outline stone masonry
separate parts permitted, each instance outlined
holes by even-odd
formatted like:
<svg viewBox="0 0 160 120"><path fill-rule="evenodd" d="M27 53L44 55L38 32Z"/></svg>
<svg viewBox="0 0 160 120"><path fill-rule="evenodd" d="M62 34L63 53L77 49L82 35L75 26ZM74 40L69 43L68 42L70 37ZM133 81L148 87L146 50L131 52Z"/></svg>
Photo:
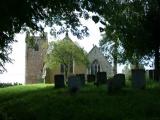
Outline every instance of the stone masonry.
<svg viewBox="0 0 160 120"><path fill-rule="evenodd" d="M26 46L26 53L25 58L26 56L25 61L26 59L25 64L25 83L28 84L38 83L38 80L40 83L42 76L42 75L44 64L44 58L46 54L48 42L47 37L46 35L44 38L38 37L34 37L35 43L36 46L34 47L30 47L27 43ZM26 37L27 40L27 37L31 37L29 36Z"/></svg>

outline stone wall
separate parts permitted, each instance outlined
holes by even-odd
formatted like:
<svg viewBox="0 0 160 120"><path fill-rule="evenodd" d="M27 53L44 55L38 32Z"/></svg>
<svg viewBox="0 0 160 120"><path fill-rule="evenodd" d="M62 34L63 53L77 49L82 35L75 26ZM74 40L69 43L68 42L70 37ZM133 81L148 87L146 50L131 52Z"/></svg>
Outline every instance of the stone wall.
<svg viewBox="0 0 160 120"><path fill-rule="evenodd" d="M88 53L88 57L90 64L94 61L97 60L99 62L100 66L100 72L107 72L107 76L109 77L113 76L113 69L111 65L101 52L97 46L94 46L90 52ZM91 71L90 69L89 72Z"/></svg>
<svg viewBox="0 0 160 120"><path fill-rule="evenodd" d="M46 44L48 44L48 43L47 39L41 39L40 37L36 37L35 39L36 41L37 46L38 44L38 49L32 48L28 45L26 43L26 56L25 61L26 59L25 64L25 83L27 84L31 84L35 83L42 82L41 79L43 70L44 62L44 58L46 54L47 49Z"/></svg>
<svg viewBox="0 0 160 120"><path fill-rule="evenodd" d="M53 69L47 69L46 71L45 82L48 83L53 83L54 81L54 75L59 74L63 74L65 73L61 73L60 69L60 65L55 66ZM85 74L87 70L87 69L84 65L80 64L76 64L75 62L74 68L72 69L74 69L74 73L72 74Z"/></svg>

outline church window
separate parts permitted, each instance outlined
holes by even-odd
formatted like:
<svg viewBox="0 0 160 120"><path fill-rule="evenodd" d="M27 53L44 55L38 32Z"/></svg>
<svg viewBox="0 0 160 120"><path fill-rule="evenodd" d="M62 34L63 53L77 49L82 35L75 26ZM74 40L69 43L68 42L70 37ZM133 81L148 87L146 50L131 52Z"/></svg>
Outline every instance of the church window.
<svg viewBox="0 0 160 120"><path fill-rule="evenodd" d="M73 73L73 61L72 61L69 66L69 72L72 73Z"/></svg>
<svg viewBox="0 0 160 120"><path fill-rule="evenodd" d="M100 72L100 65L98 61L99 60L94 60L91 65L91 74L97 74L95 73Z"/></svg>

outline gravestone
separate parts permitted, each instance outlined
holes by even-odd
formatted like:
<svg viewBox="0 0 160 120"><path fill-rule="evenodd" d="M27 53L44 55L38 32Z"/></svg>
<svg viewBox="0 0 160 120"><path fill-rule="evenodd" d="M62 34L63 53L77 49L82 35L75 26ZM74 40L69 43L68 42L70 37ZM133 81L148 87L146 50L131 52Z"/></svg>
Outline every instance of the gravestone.
<svg viewBox="0 0 160 120"><path fill-rule="evenodd" d="M95 75L93 74L88 74L87 77L87 81L88 83L93 82L95 82Z"/></svg>
<svg viewBox="0 0 160 120"><path fill-rule="evenodd" d="M132 69L132 86L133 88L144 89L146 84L145 75L145 70L143 69Z"/></svg>
<svg viewBox="0 0 160 120"><path fill-rule="evenodd" d="M85 74L77 74L76 76L80 79L82 87L83 86L85 85Z"/></svg>
<svg viewBox="0 0 160 120"><path fill-rule="evenodd" d="M81 85L81 80L75 75L70 75L68 78L68 86L70 91L74 93L78 91L80 89Z"/></svg>
<svg viewBox="0 0 160 120"><path fill-rule="evenodd" d="M106 72L97 72L96 77L96 84L98 85L107 83L107 76Z"/></svg>
<svg viewBox="0 0 160 120"><path fill-rule="evenodd" d="M54 80L55 88L64 88L65 87L64 80L64 75L60 74L58 74L54 76Z"/></svg>
<svg viewBox="0 0 160 120"><path fill-rule="evenodd" d="M120 88L125 86L125 75L123 74L116 74L114 77L114 81L117 87L121 87Z"/></svg>
<svg viewBox="0 0 160 120"><path fill-rule="evenodd" d="M108 93L116 92L117 91L122 89L125 85L125 75L123 74L116 74L115 76L109 79L108 79L107 83L108 89Z"/></svg>

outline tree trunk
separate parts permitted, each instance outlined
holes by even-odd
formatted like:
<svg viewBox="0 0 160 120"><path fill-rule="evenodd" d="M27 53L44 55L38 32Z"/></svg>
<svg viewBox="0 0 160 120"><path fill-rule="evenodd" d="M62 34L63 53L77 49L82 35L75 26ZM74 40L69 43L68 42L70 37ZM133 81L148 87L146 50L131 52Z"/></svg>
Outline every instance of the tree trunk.
<svg viewBox="0 0 160 120"><path fill-rule="evenodd" d="M155 72L154 79L158 81L160 80L159 76L160 72L159 74L160 68L159 66L160 58L159 46L158 44L155 48Z"/></svg>
<svg viewBox="0 0 160 120"><path fill-rule="evenodd" d="M68 65L65 65L65 70L64 68L65 76L65 80L67 83L68 79Z"/></svg>
<svg viewBox="0 0 160 120"><path fill-rule="evenodd" d="M154 25L153 23L154 27L154 31L153 29L154 32L153 32L155 43L154 42L155 47L154 45L155 51L154 49L155 53L154 55L155 59L154 64L155 68L154 79L158 81L160 80L160 74L159 76L160 72L160 65L159 67L160 61L160 50L159 52L160 48L160 42L159 44L160 37L159 32L160 34L160 4L159 0L157 0L158 4L158 10L156 12L154 20Z"/></svg>
<svg viewBox="0 0 160 120"><path fill-rule="evenodd" d="M114 47L113 56L113 72L115 76L117 73L117 59L118 49L118 45L116 44L118 44L116 40Z"/></svg>
<svg viewBox="0 0 160 120"><path fill-rule="evenodd" d="M117 57L114 57L113 70L114 75L118 74L117 73Z"/></svg>
<svg viewBox="0 0 160 120"><path fill-rule="evenodd" d="M135 63L135 69L139 69L139 65L138 58Z"/></svg>

